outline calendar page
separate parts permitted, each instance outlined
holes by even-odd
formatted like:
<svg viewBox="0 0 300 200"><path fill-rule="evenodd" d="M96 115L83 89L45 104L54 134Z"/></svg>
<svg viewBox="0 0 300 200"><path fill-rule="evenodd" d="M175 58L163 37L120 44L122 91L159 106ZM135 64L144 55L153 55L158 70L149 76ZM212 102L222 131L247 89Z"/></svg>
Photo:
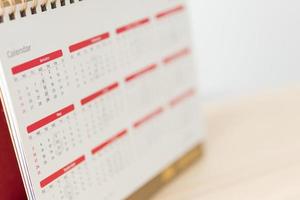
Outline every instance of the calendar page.
<svg viewBox="0 0 300 200"><path fill-rule="evenodd" d="M164 169L202 141L202 135L194 64L187 9L184 0L73 0L71 1L49 1L44 5L38 5L35 10L31 9L33 3L29 3L25 12L17 12L13 15L4 15L0 24L0 80L2 96L18 161L26 191L29 199L55 200L112 199L124 199L137 190Z"/></svg>

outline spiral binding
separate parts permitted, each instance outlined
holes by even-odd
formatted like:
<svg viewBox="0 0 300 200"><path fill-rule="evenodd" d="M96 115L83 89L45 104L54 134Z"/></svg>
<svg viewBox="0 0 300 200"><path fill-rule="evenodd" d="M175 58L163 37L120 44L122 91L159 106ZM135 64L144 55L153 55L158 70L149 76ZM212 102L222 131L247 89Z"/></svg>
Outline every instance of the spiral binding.
<svg viewBox="0 0 300 200"><path fill-rule="evenodd" d="M15 20L18 17L23 18L27 16L28 15L34 15L38 13L39 12L45 12L50 9L56 9L56 8L65 6L68 4L73 4L77 1L79 2L84 0L0 0L0 24L5 22L6 20L9 21Z"/></svg>

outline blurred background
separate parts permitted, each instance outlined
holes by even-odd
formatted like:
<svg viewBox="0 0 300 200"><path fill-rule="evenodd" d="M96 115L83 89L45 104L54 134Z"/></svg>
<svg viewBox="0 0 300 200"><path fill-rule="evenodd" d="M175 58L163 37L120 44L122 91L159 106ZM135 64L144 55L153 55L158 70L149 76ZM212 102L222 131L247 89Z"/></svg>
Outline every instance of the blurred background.
<svg viewBox="0 0 300 200"><path fill-rule="evenodd" d="M189 0L194 36L195 44L197 51L199 69L200 85L202 94L207 101L224 99L244 95L253 94L260 90L266 90L271 88L284 87L294 84L300 80L300 61L299 57L300 49L300 1L298 0L197 0Z"/></svg>
<svg viewBox="0 0 300 200"><path fill-rule="evenodd" d="M202 158L189 170L171 184L158 195L154 200L183 200L187 199L218 200L300 200L300 155L300 83L300 0L188 0L189 4L198 65L200 92L204 101L202 108L205 121L205 128L206 138L204 142L204 153Z"/></svg>

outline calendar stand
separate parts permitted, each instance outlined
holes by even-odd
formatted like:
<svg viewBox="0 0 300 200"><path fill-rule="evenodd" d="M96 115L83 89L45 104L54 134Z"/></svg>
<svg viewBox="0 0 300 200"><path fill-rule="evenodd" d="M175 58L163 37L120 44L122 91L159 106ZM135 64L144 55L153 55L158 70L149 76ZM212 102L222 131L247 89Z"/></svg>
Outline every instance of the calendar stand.
<svg viewBox="0 0 300 200"><path fill-rule="evenodd" d="M62 0L58 1L33 0L0 0L0 91L1 102L0 119L1 136L0 141L0 199L19 200L26 199L24 189L29 200L45 200L126 199L132 200L147 199L179 174L202 155L202 145L204 135L198 110L200 101L197 86L196 70L193 53L193 44L188 19L188 11L185 0L174 1L168 0L151 1L129 0L116 2L110 1ZM64 29L68 23L68 32L62 35L60 31ZM29 27L40 27L33 32Z"/></svg>
<svg viewBox="0 0 300 200"><path fill-rule="evenodd" d="M0 178L0 199L12 200L17 199L21 200L26 199L26 195L23 184L19 169L12 142L7 124L4 112L1 101L0 99Z"/></svg>

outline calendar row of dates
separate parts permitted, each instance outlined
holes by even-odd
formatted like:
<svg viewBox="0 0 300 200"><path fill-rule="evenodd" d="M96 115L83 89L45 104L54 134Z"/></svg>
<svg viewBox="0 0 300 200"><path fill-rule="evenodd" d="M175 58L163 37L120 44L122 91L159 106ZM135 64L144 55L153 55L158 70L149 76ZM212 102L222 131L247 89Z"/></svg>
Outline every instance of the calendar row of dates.
<svg viewBox="0 0 300 200"><path fill-rule="evenodd" d="M186 21L182 16L186 14L184 6L179 5L160 12L151 17L146 17L139 19L117 28L113 31L108 31L73 44L68 47L68 52L64 54L64 50L57 50L46 54L34 59L12 67L11 72L17 89L15 93L18 98L17 103L21 115L26 116L39 110L40 108L64 101L72 94L70 91L84 91L88 88L94 87L104 82L138 69L147 62L154 60L163 53L172 53L171 50L189 43L188 37L181 37L184 35L189 35Z"/></svg>

